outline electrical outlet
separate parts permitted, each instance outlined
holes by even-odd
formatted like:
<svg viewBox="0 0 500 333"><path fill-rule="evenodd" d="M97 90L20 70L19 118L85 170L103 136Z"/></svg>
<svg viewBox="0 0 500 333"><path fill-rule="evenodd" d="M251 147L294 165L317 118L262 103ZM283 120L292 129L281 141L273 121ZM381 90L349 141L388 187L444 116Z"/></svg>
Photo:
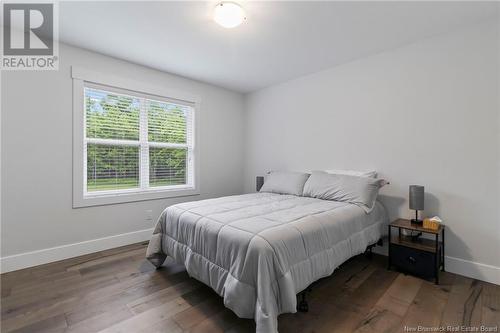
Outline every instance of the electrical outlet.
<svg viewBox="0 0 500 333"><path fill-rule="evenodd" d="M151 221L153 219L152 214L152 210L147 210L145 211L146 217L146 221Z"/></svg>

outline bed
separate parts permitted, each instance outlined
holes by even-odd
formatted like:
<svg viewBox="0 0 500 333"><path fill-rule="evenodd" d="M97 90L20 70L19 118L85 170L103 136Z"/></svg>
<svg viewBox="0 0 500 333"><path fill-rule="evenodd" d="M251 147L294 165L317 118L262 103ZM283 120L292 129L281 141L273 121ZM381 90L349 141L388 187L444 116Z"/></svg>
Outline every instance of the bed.
<svg viewBox="0 0 500 333"><path fill-rule="evenodd" d="M167 256L184 265L189 275L211 287L223 298L225 306L242 318L254 318L256 322L256 331L260 333L278 332L277 319L279 314L296 312L297 300L296 295L318 279L331 275L336 268L348 259L365 251L367 247L377 242L388 219L384 207L377 201L369 212L358 205L346 202L333 201L301 196L270 193L254 193L178 204L164 210L159 219L147 251L147 259L159 268Z"/></svg>

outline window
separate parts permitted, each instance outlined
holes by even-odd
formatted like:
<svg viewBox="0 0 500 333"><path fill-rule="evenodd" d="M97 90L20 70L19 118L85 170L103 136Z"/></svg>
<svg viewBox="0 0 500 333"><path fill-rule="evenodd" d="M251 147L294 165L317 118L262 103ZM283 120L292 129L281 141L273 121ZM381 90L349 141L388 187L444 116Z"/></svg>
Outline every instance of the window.
<svg viewBox="0 0 500 333"><path fill-rule="evenodd" d="M142 83L111 85L107 82L119 83L111 79L102 84L75 77L75 69L73 69L74 85L74 105L76 118L74 125L75 141L82 141L74 145L75 150L80 150L82 158L74 158L74 206L76 207L195 194L199 193L196 186L195 143L195 117L196 103L157 93L162 89L153 88L151 93L146 93ZM81 163L81 168L75 164ZM141 90L134 90L140 86Z"/></svg>
<svg viewBox="0 0 500 333"><path fill-rule="evenodd" d="M167 189L189 187L193 185L192 169L193 151L193 132L192 128L193 118L193 107L152 97L135 94L85 83L84 88L85 129L84 148L86 159L84 166L86 177L84 194L87 195L129 191L140 191L163 188Z"/></svg>

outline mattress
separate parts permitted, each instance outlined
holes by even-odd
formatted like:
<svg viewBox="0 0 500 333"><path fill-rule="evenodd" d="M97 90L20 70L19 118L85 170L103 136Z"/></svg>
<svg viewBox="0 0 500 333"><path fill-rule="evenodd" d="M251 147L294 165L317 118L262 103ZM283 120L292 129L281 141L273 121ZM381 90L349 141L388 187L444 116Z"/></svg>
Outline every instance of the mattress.
<svg viewBox="0 0 500 333"><path fill-rule="evenodd" d="M147 250L147 258L157 267L161 265L167 256L184 265L189 275L213 288L224 300L224 305L243 318L255 318L258 333L278 332L277 318L280 313L296 312L296 295L316 280L332 274L338 266L351 257L364 252L367 246L374 243L380 238L384 226L387 222L387 214L381 204L377 202L375 208L368 214L361 208L353 204L302 197L269 193L254 193L178 204L168 207L160 216Z"/></svg>

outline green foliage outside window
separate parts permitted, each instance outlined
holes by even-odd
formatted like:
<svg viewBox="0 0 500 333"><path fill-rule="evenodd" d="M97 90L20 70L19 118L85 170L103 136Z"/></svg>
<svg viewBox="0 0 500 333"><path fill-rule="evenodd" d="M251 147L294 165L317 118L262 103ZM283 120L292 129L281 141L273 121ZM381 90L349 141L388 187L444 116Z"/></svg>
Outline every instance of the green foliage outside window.
<svg viewBox="0 0 500 333"><path fill-rule="evenodd" d="M138 141L140 135L139 130L141 99L87 88L85 93L86 119L86 138L130 140ZM139 157L140 151L138 146L92 144L88 143L87 148L87 192L96 191L135 188L139 187ZM186 126L186 112L183 107L169 103L146 100L145 105L148 112L148 142L157 142L185 144L187 139ZM187 148L163 148L149 147L149 178L150 186L164 186L186 184L187 154Z"/></svg>

